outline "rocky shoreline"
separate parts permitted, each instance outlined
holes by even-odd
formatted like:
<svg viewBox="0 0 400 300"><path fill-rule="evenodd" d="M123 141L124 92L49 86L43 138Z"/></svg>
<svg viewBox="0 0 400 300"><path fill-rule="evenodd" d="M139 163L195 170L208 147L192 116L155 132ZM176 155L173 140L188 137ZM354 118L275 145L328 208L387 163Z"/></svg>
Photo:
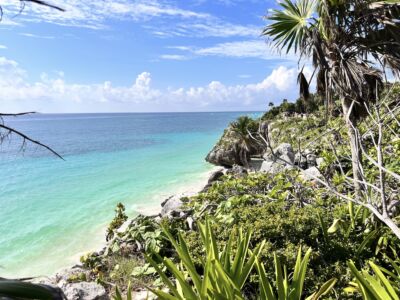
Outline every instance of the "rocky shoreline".
<svg viewBox="0 0 400 300"><path fill-rule="evenodd" d="M190 228L195 221L185 211L181 209L184 204L183 199L193 196L209 188L212 184L229 171L229 169L221 167L215 167L205 175L207 176L206 182L202 181L203 182L189 190L172 195L163 200L158 208L154 207L144 213L142 213L131 219L126 220L116 231L116 238L106 242L102 248L90 254L93 255L103 255L108 252L113 245L117 242L124 247L124 240L116 240L122 236L142 218L149 218L159 223L163 218L186 218ZM85 268L82 263L62 269L52 276L35 278L32 282L60 288L68 300L105 300L111 298L106 288L102 285L93 281L86 281L90 276L90 271ZM149 299L153 299L147 290L142 289L134 291L133 295L133 300ZM135 249L126 249L127 251L140 252L142 246L138 245Z"/></svg>
<svg viewBox="0 0 400 300"><path fill-rule="evenodd" d="M190 197L206 191L216 182L220 180L225 175L229 175L237 178L244 177L250 172L278 173L285 169L289 169L298 166L305 170L304 175L307 179L312 180L316 176L321 176L317 168L324 162L309 150L300 154L294 152L292 146L287 143L282 143L274 149L274 156L269 152L258 158L252 158L248 169L236 164L229 166L220 167L210 172L207 182L202 189L196 192L179 194L171 196L166 199L161 203L159 212L152 215L145 216L141 214L132 219L127 220L115 230L115 234L113 238L109 240L103 248L96 252L90 254L92 259L98 257L103 257L108 255L114 251L120 251L137 255L141 255L145 247L144 243L136 242L132 243L130 239L137 226L145 220L159 224L166 218L170 220L183 220L187 225L188 230L192 230L196 221L191 210L185 209L185 203ZM66 268L50 278L41 278L34 281L44 284L55 286L61 289L67 298L73 300L79 300L110 299L109 291L102 285L93 281L88 280L91 276L90 271L82 264L78 264L70 268ZM136 289L133 294L133 299L137 300L148 299L153 299L147 290L143 289ZM307 178L307 173L311 175Z"/></svg>

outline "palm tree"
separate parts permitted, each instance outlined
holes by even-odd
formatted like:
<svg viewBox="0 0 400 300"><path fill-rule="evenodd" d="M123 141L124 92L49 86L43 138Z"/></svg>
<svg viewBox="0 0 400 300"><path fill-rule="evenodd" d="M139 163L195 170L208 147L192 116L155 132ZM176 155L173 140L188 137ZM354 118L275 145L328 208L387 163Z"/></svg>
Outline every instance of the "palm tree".
<svg viewBox="0 0 400 300"><path fill-rule="evenodd" d="M301 0L281 0L282 10L274 10L272 15L267 18L273 22L263 30L263 35L270 37L273 43L278 49L300 54L300 59L311 59L317 81L317 92L325 94L327 111L332 102L333 97L339 97L348 131L350 141L355 192L358 198L361 194L361 175L359 166L360 160L359 149L355 131L358 122L363 115L368 104L377 99L377 95L388 70L392 70L395 75L399 75L400 69L400 5L398 0ZM298 79L301 94L305 99L309 94L309 83L301 70Z"/></svg>
<svg viewBox="0 0 400 300"><path fill-rule="evenodd" d="M231 127L233 131L237 134L238 138L236 145L239 155L240 160L243 166L247 168L249 167L249 155L254 147L254 142L251 137L250 134L253 130L256 124L254 120L247 116L241 116L235 121L231 123Z"/></svg>

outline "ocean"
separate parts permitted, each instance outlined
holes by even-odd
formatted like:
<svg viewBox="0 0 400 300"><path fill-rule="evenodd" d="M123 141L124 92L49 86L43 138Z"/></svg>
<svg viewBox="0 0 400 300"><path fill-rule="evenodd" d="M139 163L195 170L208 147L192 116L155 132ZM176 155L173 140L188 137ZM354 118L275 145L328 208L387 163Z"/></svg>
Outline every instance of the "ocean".
<svg viewBox="0 0 400 300"><path fill-rule="evenodd" d="M23 145L22 140L14 136L3 141L0 150L0 166L2 173L0 184L0 277L14 277L50 275L62 268L77 263L81 255L89 251L98 249L105 242L105 228L113 218L115 205L119 202L124 203L130 218L157 205L168 196L205 180L205 174L214 168L204 161L205 156L219 138L229 122L244 114L257 117L257 113L228 112L224 113L134 113L108 114L38 114L6 119L7 124L50 146L64 157L65 161L58 158L41 148L28 143Z"/></svg>

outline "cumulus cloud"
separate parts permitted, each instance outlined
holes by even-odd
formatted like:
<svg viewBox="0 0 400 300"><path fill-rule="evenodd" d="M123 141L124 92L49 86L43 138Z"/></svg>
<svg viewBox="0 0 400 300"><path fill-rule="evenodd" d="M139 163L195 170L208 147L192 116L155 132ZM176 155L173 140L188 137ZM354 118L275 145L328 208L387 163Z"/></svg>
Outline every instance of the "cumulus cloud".
<svg viewBox="0 0 400 300"><path fill-rule="evenodd" d="M28 81L26 72L14 61L0 56L0 102L2 110L13 112L31 110L43 112L100 112L133 111L137 112L150 111L216 111L239 110L260 110L265 109L267 103L271 101L277 103L284 98L293 99L297 98L296 78L298 69L281 66L272 71L264 80L255 83L240 85L228 85L218 81L213 81L203 86L159 89L153 86L151 74L147 72L140 73L130 86L116 86L108 81L96 84L85 84L71 83L66 80L63 73L58 73L54 78L44 73L39 81L33 83Z"/></svg>

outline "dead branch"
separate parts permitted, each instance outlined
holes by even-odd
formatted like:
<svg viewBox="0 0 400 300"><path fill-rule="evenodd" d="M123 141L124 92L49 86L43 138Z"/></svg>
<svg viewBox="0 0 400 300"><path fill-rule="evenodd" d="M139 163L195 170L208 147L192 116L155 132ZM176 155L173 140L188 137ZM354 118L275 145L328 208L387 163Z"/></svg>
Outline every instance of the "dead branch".
<svg viewBox="0 0 400 300"><path fill-rule="evenodd" d="M65 160L63 157L50 147L44 144L39 141L35 140L31 138L25 134L15 129L10 127L3 124L0 124L0 129L3 129L7 131L9 135L10 134L15 134L19 136L23 139L23 143L25 143L25 141L29 141L30 142L46 149L58 157L63 160Z"/></svg>

